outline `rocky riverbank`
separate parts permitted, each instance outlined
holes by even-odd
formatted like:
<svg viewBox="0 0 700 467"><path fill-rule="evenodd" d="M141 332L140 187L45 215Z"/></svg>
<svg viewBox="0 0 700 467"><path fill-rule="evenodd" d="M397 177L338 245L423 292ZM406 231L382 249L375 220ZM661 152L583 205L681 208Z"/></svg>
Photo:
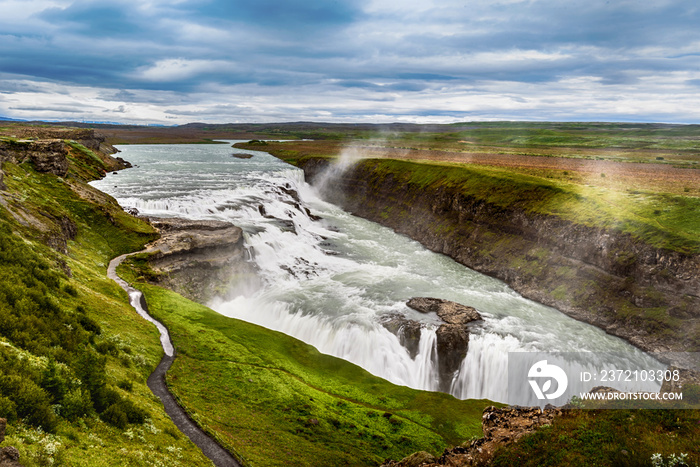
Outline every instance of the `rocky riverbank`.
<svg viewBox="0 0 700 467"><path fill-rule="evenodd" d="M700 338L694 330L700 320L700 274L699 256L655 248L621 232L573 223L556 216L539 214L514 207L505 209L474 196L468 196L445 184L418 185L403 174L386 170L377 160L363 160L344 170L333 170L333 183L326 183L325 198L360 216L389 227L420 242L429 249L445 254L473 269L503 280L524 296L554 307L575 318L590 323L624 339L646 351L684 351L700 349ZM329 177L330 159L305 158L296 161L310 183Z"/></svg>

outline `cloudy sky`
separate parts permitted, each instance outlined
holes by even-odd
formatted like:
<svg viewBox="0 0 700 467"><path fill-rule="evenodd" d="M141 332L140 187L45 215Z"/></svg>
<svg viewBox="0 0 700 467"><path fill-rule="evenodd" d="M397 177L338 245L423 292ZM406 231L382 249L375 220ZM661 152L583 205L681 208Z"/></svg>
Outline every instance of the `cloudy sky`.
<svg viewBox="0 0 700 467"><path fill-rule="evenodd" d="M695 0L276 0L0 0L0 118L175 124L197 121L208 122L350 121L357 122L447 122L479 120L654 121L700 124L700 3Z"/></svg>

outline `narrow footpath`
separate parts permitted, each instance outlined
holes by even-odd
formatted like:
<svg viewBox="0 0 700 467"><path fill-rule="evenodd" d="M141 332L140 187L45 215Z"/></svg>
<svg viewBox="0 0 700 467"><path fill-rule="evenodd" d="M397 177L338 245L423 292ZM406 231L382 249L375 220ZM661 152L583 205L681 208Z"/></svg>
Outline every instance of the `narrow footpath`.
<svg viewBox="0 0 700 467"><path fill-rule="evenodd" d="M160 333L161 343L165 354L156 369L148 378L147 385L155 395L159 397L163 404L166 412L181 432L187 436L217 467L243 467L231 454L208 435L195 423L177 403L174 397L169 391L165 382L165 375L175 359L175 350L170 339L167 328L149 315L147 305L142 293L131 286L117 275L116 269L128 256L142 252L137 252L119 256L110 261L108 268L108 277L118 283L128 294L131 306L146 320L156 325Z"/></svg>

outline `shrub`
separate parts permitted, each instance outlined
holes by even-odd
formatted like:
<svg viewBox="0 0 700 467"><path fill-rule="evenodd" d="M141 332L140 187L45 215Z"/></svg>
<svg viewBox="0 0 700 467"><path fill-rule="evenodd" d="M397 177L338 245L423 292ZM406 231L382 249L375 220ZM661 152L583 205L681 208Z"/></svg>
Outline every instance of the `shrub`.
<svg viewBox="0 0 700 467"><path fill-rule="evenodd" d="M88 332L97 335L101 335L101 328L97 322L85 315L78 316L78 322L83 329Z"/></svg>
<svg viewBox="0 0 700 467"><path fill-rule="evenodd" d="M16 406L16 413L18 418L23 418L29 423L35 426L40 426L46 431L50 432L54 430L57 424L56 416L51 408L49 395L33 381L30 379L16 375L5 375L0 378L0 393L13 402Z"/></svg>
<svg viewBox="0 0 700 467"><path fill-rule="evenodd" d="M126 415L129 423L143 424L148 415L146 411L138 407L131 401L127 399L123 399L116 404Z"/></svg>
<svg viewBox="0 0 700 467"><path fill-rule="evenodd" d="M108 407L100 416L103 421L120 429L125 429L128 424L128 420L127 416L124 412L119 406L115 404Z"/></svg>
<svg viewBox="0 0 700 467"><path fill-rule="evenodd" d="M127 380L122 380L117 383L118 387L130 393L133 389L133 384L131 381Z"/></svg>
<svg viewBox="0 0 700 467"><path fill-rule="evenodd" d="M82 381L84 386L88 388L94 397L96 392L106 384L106 375L105 368L106 358L101 356L90 347L83 347L75 360L73 366L79 379Z"/></svg>
<svg viewBox="0 0 700 467"><path fill-rule="evenodd" d="M696 404L700 403L700 385L692 384L685 384L682 391L684 401L692 404Z"/></svg>
<svg viewBox="0 0 700 467"><path fill-rule="evenodd" d="M51 397L54 403L60 402L64 397L68 390L68 383L65 377L61 373L58 366L53 358L51 358L43 374L41 385Z"/></svg>
<svg viewBox="0 0 700 467"><path fill-rule="evenodd" d="M60 415L69 420L74 421L91 413L93 404L88 390L77 388L67 393L63 400Z"/></svg>
<svg viewBox="0 0 700 467"><path fill-rule="evenodd" d="M77 297L78 296L78 292L76 288L72 285L70 284L65 284L63 287L64 292L73 297Z"/></svg>
<svg viewBox="0 0 700 467"><path fill-rule="evenodd" d="M106 386L102 386L102 387L91 393L92 398L94 407L97 411L101 413L111 406L118 403L121 399L120 394L115 390Z"/></svg>
<svg viewBox="0 0 700 467"><path fill-rule="evenodd" d="M0 418L6 418L10 422L14 422L17 418L16 405L13 401L6 397L0 395Z"/></svg>
<svg viewBox="0 0 700 467"><path fill-rule="evenodd" d="M118 356L119 350L113 342L104 341L96 344L95 348L99 353L104 355L109 354L113 356Z"/></svg>

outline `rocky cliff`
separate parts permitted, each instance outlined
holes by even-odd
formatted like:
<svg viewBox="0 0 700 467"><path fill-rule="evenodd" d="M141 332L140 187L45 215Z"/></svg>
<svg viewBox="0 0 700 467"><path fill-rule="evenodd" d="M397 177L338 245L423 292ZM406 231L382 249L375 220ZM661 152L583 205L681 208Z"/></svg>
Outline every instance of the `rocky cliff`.
<svg viewBox="0 0 700 467"><path fill-rule="evenodd" d="M120 157L110 157L119 151L105 141L105 137L89 129L57 128L47 128L28 126L19 126L11 129L9 135L0 138L0 164L7 162L18 164L30 161L38 172L49 173L62 177L67 175L69 167L69 158L71 151L77 147L82 147L92 152L94 156L98 158L105 171L118 170L132 166ZM0 189L5 189L3 181L4 173L0 169Z"/></svg>
<svg viewBox="0 0 700 467"><path fill-rule="evenodd" d="M254 287L257 279L252 263L247 261L241 229L228 222L199 220L195 221L177 218L148 218L149 222L159 231L162 236L148 247L150 264L156 273L149 278L152 282L175 291L198 303L207 303L216 297L227 298L232 293L237 293L232 284L245 283Z"/></svg>
<svg viewBox="0 0 700 467"><path fill-rule="evenodd" d="M77 227L69 217L56 214L42 207L30 208L22 196L8 188L9 181L5 180L5 170L13 171L4 164L30 164L38 173L58 176L84 198L110 203L104 195L83 185L83 181L102 177L106 172L131 167L129 163L121 158L111 156L118 151L105 142L105 138L89 129L59 128L51 128L23 125L4 128L0 134L0 203L16 221L40 234L41 241L63 254L67 254L67 244L77 236ZM62 266L66 273L70 274L70 269ZM16 181L20 177L15 175Z"/></svg>
<svg viewBox="0 0 700 467"><path fill-rule="evenodd" d="M466 195L456 188L441 184L417 185L401 174L385 170L377 160L363 160L344 170L327 170L331 163L328 159L308 158L297 161L310 184L333 172L333 183L324 183L324 197L355 214L387 226L418 241L431 250L442 253L469 267L502 280L526 297L557 308L575 318L593 324L648 351L683 351L700 349L698 326L700 319L700 260L698 256L654 248L627 234L570 222L559 217L494 205L478 197Z"/></svg>

